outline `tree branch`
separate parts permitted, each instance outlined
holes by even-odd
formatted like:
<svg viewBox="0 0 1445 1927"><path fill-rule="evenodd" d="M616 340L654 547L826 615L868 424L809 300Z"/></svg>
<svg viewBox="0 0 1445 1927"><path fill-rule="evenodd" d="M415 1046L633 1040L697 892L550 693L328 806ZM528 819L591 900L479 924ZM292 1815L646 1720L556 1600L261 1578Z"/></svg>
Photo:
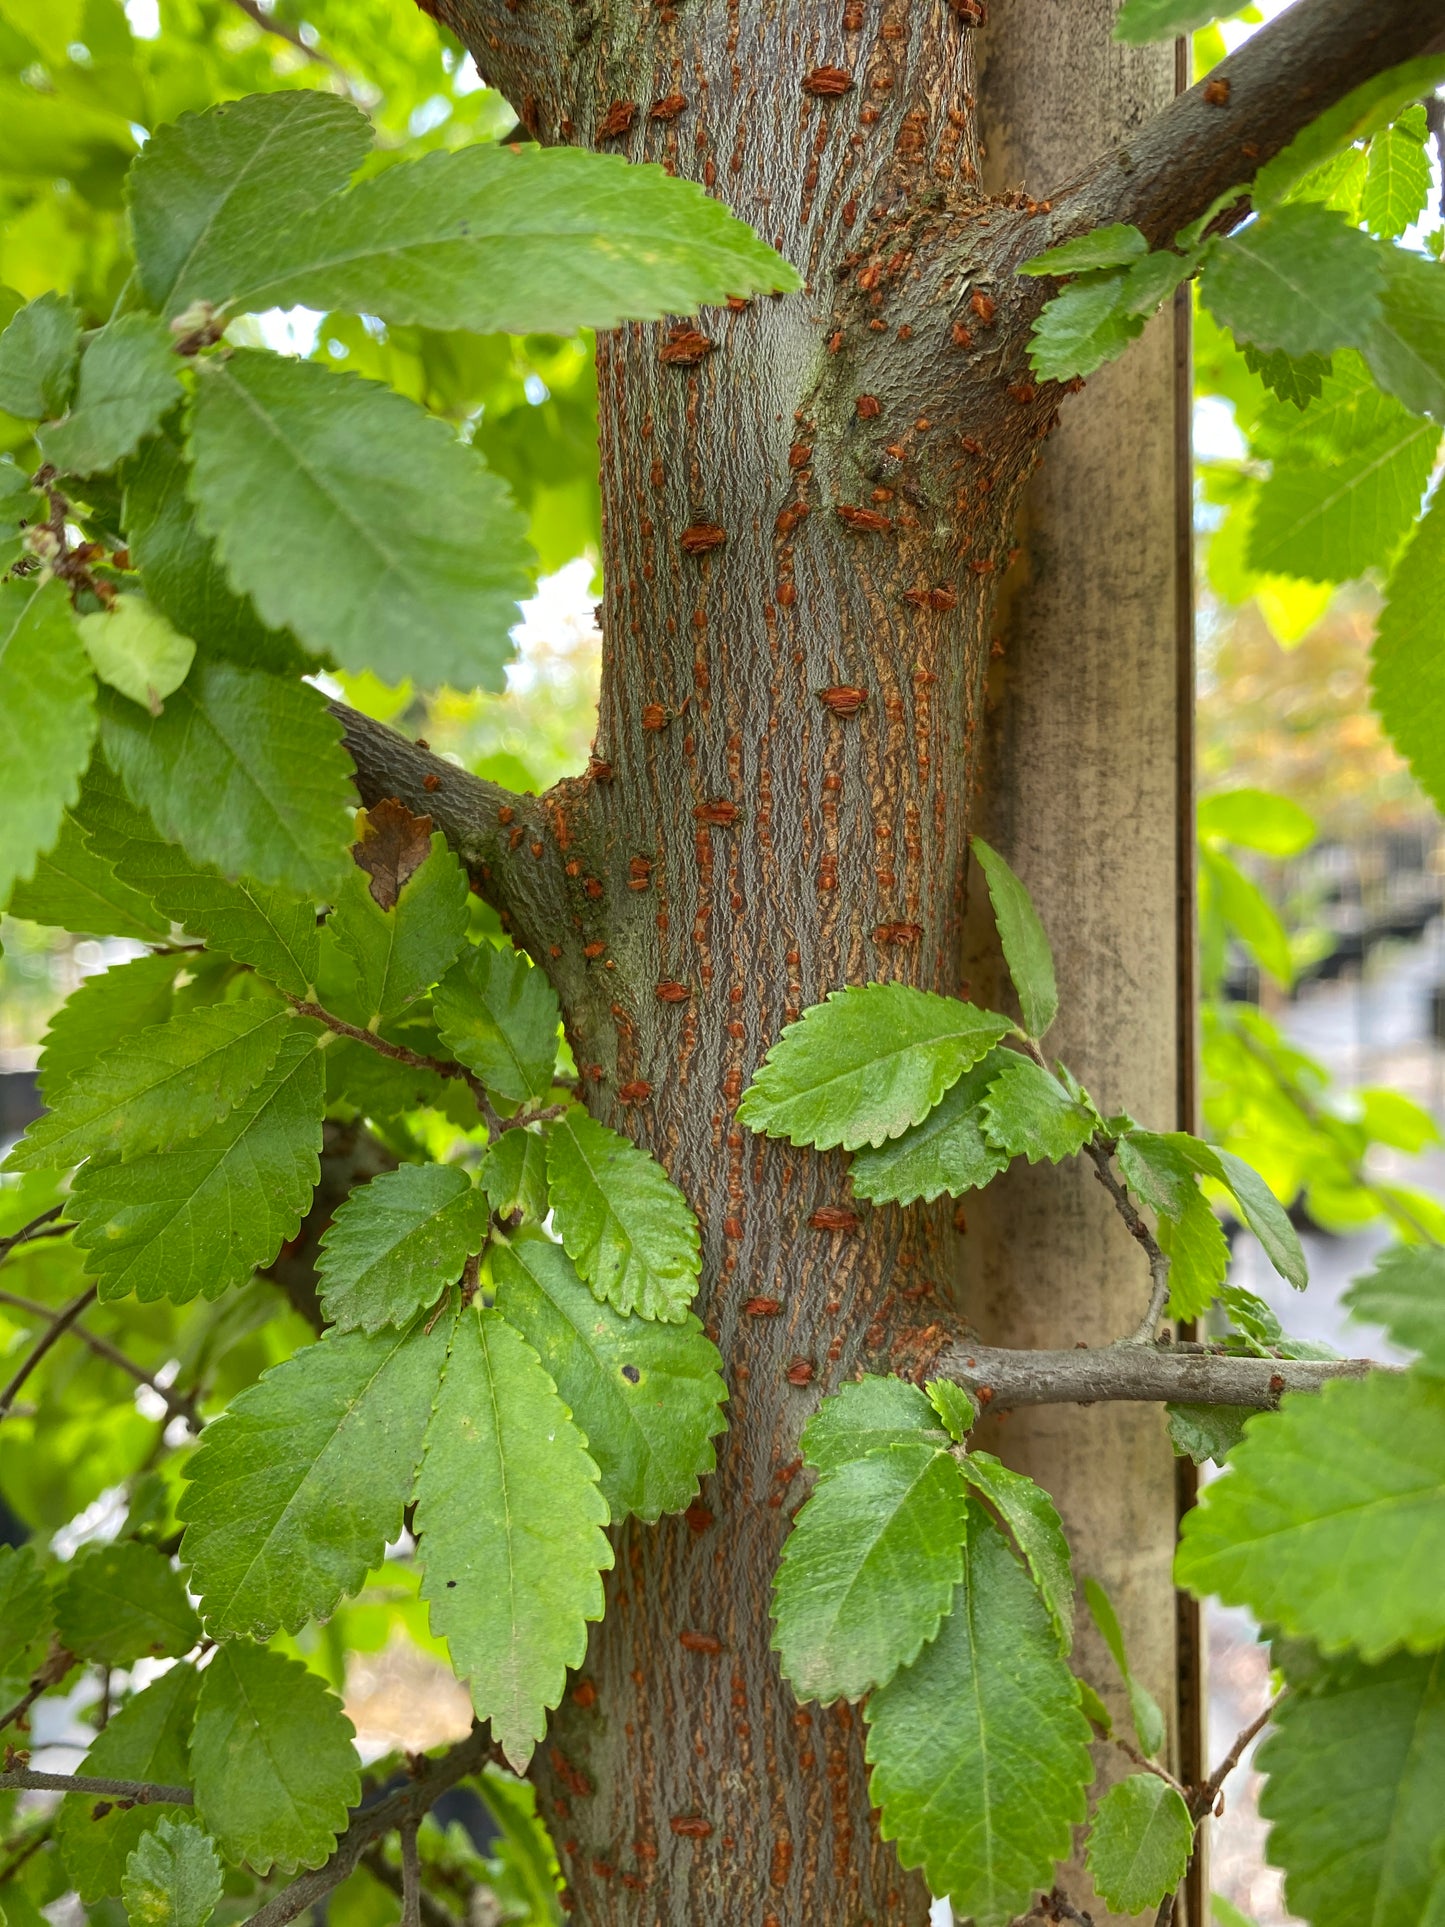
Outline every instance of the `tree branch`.
<svg viewBox="0 0 1445 1927"><path fill-rule="evenodd" d="M1182 1344L1143 1345L1127 1341L1098 1349L1030 1350L951 1345L934 1361L933 1374L954 1380L992 1411L1056 1403L1176 1402L1230 1405L1258 1410L1273 1409L1287 1391L1314 1391L1330 1379L1397 1369L1365 1360L1303 1360L1245 1357Z"/></svg>
<svg viewBox="0 0 1445 1927"><path fill-rule="evenodd" d="M1051 242L1106 221L1134 223L1155 247L1165 244L1233 187L1245 188L1264 165L1318 115L1372 76L1445 43L1445 4L1437 0L1299 0L1281 14L1080 179L1054 190Z"/></svg>
<svg viewBox="0 0 1445 1927"><path fill-rule="evenodd" d="M356 1868L374 1841L384 1834L419 1821L445 1791L489 1764L501 1764L502 1753L485 1728L475 1725L468 1737L437 1759L427 1759L419 1764L426 1769L413 1784L367 1807L355 1809L332 1857L320 1868L297 1878L253 1916L248 1927L283 1927L338 1886Z"/></svg>
<svg viewBox="0 0 1445 1927"><path fill-rule="evenodd" d="M152 1391L165 1405L167 1418L181 1417L194 1427L196 1423L193 1396L179 1398L167 1387L115 1346L76 1321L69 1328L73 1336L84 1343L99 1357L121 1369L137 1383ZM0 1303L52 1323L59 1315L40 1302L0 1289ZM43 1231L38 1236L52 1235Z"/></svg>
<svg viewBox="0 0 1445 1927"><path fill-rule="evenodd" d="M15 1232L0 1239L0 1263L7 1259L13 1250L24 1244L42 1238L65 1235L72 1228L68 1225L60 1225L56 1223L65 1208L64 1203L59 1203L40 1214Z"/></svg>
<svg viewBox="0 0 1445 1927"><path fill-rule="evenodd" d="M375 1879L396 1895L399 1899L403 1897L404 1886L402 1874L388 1863L379 1845L373 1845L361 1856L360 1865ZM422 1927L462 1927L456 1915L423 1886L419 1891L419 1902Z"/></svg>
<svg viewBox="0 0 1445 1927"><path fill-rule="evenodd" d="M92 1285L54 1317L47 1331L40 1337L0 1395L0 1423L9 1415L20 1390L51 1349L97 1297L99 1286Z"/></svg>
<svg viewBox="0 0 1445 1927"><path fill-rule="evenodd" d="M65 1775L21 1769L0 1773L0 1791L35 1790L98 1795L132 1805L159 1804L192 1805L194 1796L189 1788L81 1775Z"/></svg>

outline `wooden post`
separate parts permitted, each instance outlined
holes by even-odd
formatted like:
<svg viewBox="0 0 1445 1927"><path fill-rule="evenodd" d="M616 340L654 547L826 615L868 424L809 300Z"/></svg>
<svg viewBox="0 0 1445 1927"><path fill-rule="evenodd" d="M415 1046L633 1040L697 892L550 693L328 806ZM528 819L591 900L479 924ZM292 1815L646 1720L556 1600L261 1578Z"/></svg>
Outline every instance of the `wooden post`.
<svg viewBox="0 0 1445 1927"><path fill-rule="evenodd" d="M1187 307L1158 318L1123 359L1099 371L1059 423L1026 497L1015 564L1000 606L979 821L1034 894L1057 954L1062 1016L1046 1047L1069 1063L1106 1110L1126 1109L1159 1129L1192 1123L1191 736ZM1079 1575L1099 1578L1118 1608L1134 1668L1165 1708L1175 1766L1195 1772L1198 1726L1197 1644L1187 1623L1181 1640L1170 1570L1177 1506L1175 1466L1159 1408L1057 1408L1013 1414L998 1427L1001 1454L1052 1492L1065 1518ZM980 108L987 188L1047 193L1168 102L1179 80L1172 48L1125 49L1111 39L1113 0L1013 0L1007 35L985 36ZM1148 1272L1088 1165L1017 1167L967 1208L973 1263L965 1308L986 1342L1021 1346L1107 1342L1135 1327L1148 1299ZM974 872L968 971L981 1002L999 977L992 928ZM1075 1656L1084 1675L1102 1688L1127 1732L1127 1708L1102 1643L1083 1614ZM1064 1884L1098 1924L1117 1921L1076 1866ZM1115 1748L1097 1748L1101 1777L1132 1770Z"/></svg>

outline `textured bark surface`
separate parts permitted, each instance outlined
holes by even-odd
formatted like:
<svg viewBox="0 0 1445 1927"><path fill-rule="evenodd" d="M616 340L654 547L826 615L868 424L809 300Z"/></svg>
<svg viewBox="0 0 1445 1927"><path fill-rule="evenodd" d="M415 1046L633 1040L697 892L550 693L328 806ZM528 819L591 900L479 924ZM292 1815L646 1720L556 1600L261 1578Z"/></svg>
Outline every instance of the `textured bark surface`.
<svg viewBox="0 0 1445 1927"><path fill-rule="evenodd" d="M591 770L536 800L509 797L354 717L347 726L364 799L392 793L434 817L559 989L588 1107L655 1149L698 1211L705 1259L698 1308L725 1357L732 1403L717 1472L686 1516L620 1535L605 1620L534 1769L579 1919L591 1927L920 1927L928 1896L876 1835L856 1710L797 1709L770 1653L769 1586L790 1516L805 1494L797 1436L820 1395L860 1370L923 1372L955 1333L970 1244L952 1210L854 1207L843 1161L752 1139L732 1117L751 1072L784 1024L835 986L880 977L962 992L966 842L979 767L982 687L1017 503L1064 391L1030 378L1025 342L1049 284L1013 277L1016 262L1093 218L1093 186L1056 205L982 195L970 0L661 0L434 0L536 138L613 146L701 181L781 248L808 280L803 294L707 312L677 337L666 326L623 329L598 346L606 589L600 726ZM1109 1087L1096 939L1083 904L1046 899L1086 1043L1081 1069ZM1186 115L1187 173L1208 181L1241 147L1264 159L1300 124L1298 101L1275 119ZM1137 499L1140 539L1150 543L1170 492L1127 438L1100 457L1090 487ZM1121 1492L1116 1534L1140 1532L1158 1598L1173 1511L1147 1441L1151 1483ZM1145 619L1163 579L1084 544L1092 622L1122 599ZM1151 950L1130 967L1168 982L1172 971L1174 854L1149 847ZM1152 1027L1127 1095L1144 1110L1171 1090L1167 1025ZM1069 803L1108 819L1117 808L1173 814L1151 776L1121 802L1083 773ZM1099 383L1109 414L1169 349L1145 346ZM1351 24L1339 0L1309 0L1322 63ZM1017 809L999 840L1030 871L1027 813ZM1379 0L1374 12L1398 38L1417 0ZM1077 83L1062 81L1039 115L1075 113ZM1028 1283L1018 1268L986 1284L996 1306ZM1161 174L1161 207L1203 211ZM1091 1319L1040 1334L1061 1344L1096 1332ZM1039 1188L1023 1208L1055 1218L1057 1193ZM1103 167L1140 189L1127 151ZM1100 1433L1116 1467L1137 1448ZM1158 1011L1161 985L1141 984L1141 1008ZM1080 883L1123 887L1095 863ZM1021 33L1001 6L993 34Z"/></svg>

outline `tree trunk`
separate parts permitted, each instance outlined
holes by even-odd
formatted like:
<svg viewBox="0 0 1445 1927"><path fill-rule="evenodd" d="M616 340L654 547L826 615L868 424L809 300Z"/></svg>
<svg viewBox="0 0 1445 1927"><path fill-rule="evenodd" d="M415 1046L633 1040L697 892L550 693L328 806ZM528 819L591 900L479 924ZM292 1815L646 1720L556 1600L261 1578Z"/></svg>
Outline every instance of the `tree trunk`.
<svg viewBox="0 0 1445 1927"><path fill-rule="evenodd" d="M599 733L590 772L534 800L507 796L356 718L348 730L364 798L391 793L432 814L559 990L588 1108L654 1148L688 1196L703 1228L701 1315L723 1352L732 1401L717 1472L686 1516L620 1532L604 1621L534 1768L578 1916L590 1927L919 1927L928 1895L876 1835L856 1709L797 1709L770 1653L769 1589L790 1516L805 1495L797 1436L819 1397L862 1369L923 1374L955 1334L969 1245L951 1208L853 1206L844 1161L753 1138L732 1117L752 1072L785 1023L838 986L881 977L961 993L967 837L979 766L982 688L1016 505L1064 390L1031 377L1026 339L1049 285L1013 275L1019 260L1099 219L1132 219L1158 244L1281 146L1308 116L1421 38L1411 0L1379 0L1365 23L1354 0L1316 0L1257 39L1270 53L1234 64L1230 113L1190 96L1055 204L982 197L976 135L973 0L661 0L434 0L537 139L609 144L702 181L778 246L808 279L804 294L709 312L682 331L632 326L598 344L606 592ZM1146 1067L1118 1097L1171 1108L1168 1031L1151 1017ZM1159 1593L1173 1508L1150 1447L1152 1564ZM1086 1069L1112 1081L1096 996L1081 996ZM1166 882L1163 949L1149 967L1167 975L1174 960ZM1172 856L1145 859L1155 894ZM1056 915L1055 941L1069 957L1075 931ZM1167 485L1142 518L1169 520ZM1071 113L1072 84L1039 111ZM1027 33L1001 8L994 34Z"/></svg>

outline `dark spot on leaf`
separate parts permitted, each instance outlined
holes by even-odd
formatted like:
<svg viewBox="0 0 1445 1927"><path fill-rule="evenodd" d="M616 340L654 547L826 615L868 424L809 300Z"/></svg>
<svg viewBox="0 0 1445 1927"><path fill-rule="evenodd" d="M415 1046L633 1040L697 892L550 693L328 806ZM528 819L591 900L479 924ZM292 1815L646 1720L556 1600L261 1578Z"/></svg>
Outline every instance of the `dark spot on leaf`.
<svg viewBox="0 0 1445 1927"><path fill-rule="evenodd" d="M640 1371L635 1365L626 1364L621 1367L623 1377L631 1383L635 1384L640 1381Z"/></svg>

